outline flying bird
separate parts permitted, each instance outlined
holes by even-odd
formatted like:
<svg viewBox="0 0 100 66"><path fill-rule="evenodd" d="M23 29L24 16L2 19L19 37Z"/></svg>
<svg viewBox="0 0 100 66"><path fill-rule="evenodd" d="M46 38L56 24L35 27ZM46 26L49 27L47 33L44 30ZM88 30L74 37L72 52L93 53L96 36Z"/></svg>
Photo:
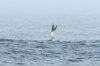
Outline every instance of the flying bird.
<svg viewBox="0 0 100 66"><path fill-rule="evenodd" d="M51 31L51 36L50 41L54 40L53 39L53 36L56 29L57 29L57 25L52 24Z"/></svg>

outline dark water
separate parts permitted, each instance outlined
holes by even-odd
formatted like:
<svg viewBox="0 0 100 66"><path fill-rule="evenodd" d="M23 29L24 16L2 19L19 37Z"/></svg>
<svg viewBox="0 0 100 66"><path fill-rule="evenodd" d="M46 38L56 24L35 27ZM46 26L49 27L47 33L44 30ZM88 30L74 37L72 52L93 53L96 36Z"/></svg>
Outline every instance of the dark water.
<svg viewBox="0 0 100 66"><path fill-rule="evenodd" d="M58 40L54 41L50 41L44 40L46 41L30 40L20 40L4 39L0 39L0 66L99 66L100 64L100 40L88 41L60 41Z"/></svg>

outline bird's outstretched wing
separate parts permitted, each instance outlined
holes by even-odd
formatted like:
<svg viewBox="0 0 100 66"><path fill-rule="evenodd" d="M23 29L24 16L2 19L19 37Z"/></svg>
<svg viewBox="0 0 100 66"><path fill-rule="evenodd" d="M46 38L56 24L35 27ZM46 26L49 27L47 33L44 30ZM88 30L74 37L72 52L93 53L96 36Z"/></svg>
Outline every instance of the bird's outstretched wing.
<svg viewBox="0 0 100 66"><path fill-rule="evenodd" d="M54 24L52 24L52 30L50 31L54 31Z"/></svg>
<svg viewBox="0 0 100 66"><path fill-rule="evenodd" d="M53 23L52 25L52 30L50 31L55 31L57 28L57 24L56 27Z"/></svg>
<svg viewBox="0 0 100 66"><path fill-rule="evenodd" d="M57 28L57 24L54 28L54 32Z"/></svg>

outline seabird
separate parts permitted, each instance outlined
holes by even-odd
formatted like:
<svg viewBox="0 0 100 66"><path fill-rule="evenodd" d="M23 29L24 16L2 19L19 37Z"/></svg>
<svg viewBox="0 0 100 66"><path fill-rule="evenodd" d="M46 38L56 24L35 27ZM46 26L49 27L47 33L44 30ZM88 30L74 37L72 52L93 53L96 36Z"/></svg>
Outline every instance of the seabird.
<svg viewBox="0 0 100 66"><path fill-rule="evenodd" d="M54 32L57 28L57 24L56 27L53 23L52 25L51 30L51 36L50 41L54 40L53 39L53 36Z"/></svg>

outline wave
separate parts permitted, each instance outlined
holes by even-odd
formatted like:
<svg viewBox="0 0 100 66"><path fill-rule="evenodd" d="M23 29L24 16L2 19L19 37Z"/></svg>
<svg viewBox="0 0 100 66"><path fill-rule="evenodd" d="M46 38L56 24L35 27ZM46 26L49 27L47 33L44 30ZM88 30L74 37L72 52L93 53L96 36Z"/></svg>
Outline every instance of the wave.
<svg viewBox="0 0 100 66"><path fill-rule="evenodd" d="M9 39L1 38L0 41L11 41L9 42L18 41L31 41L39 43L47 42L56 43L88 43L86 42L95 43L100 42L100 40L87 40L75 41L64 41L56 40L52 41L46 40L28 40L18 39L20 40L16 39Z"/></svg>
<svg viewBox="0 0 100 66"><path fill-rule="evenodd" d="M40 66L43 64L42 62L45 62L43 63L48 65L44 65L46 66L53 66L51 65L57 66L58 62L66 65L63 66L66 66L74 63L79 64L83 63L83 65L85 60L86 62L92 60L90 59L94 59L90 62L94 62L98 60L100 63L100 40L86 41L85 40L79 41L62 41L58 40L52 41L44 40L46 41L42 40L43 41L35 40L23 40L7 39L0 39L0 65L5 66L10 66L10 64L12 64L16 66L29 66L28 64L30 64L30 66L35 64L35 65ZM76 66L80 66L82 65L78 65ZM61 64L60 66L62 66Z"/></svg>

